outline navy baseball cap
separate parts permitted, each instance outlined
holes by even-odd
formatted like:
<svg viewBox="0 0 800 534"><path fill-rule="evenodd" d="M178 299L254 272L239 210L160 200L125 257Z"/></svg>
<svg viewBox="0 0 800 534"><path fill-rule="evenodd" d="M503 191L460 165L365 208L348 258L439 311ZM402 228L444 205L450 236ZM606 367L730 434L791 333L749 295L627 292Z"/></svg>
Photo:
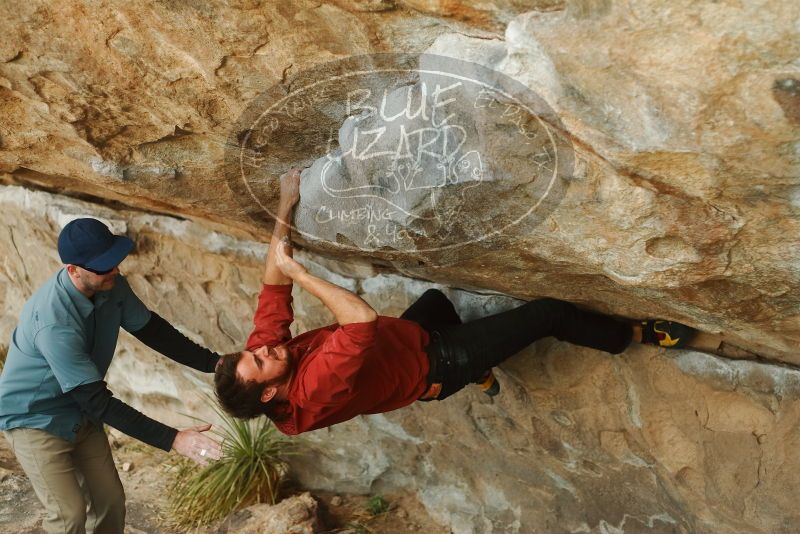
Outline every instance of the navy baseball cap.
<svg viewBox="0 0 800 534"><path fill-rule="evenodd" d="M92 218L79 218L70 222L62 229L58 239L58 250L62 263L76 265L100 272L113 270L134 249L134 242L127 237L113 235L108 227L100 221Z"/></svg>

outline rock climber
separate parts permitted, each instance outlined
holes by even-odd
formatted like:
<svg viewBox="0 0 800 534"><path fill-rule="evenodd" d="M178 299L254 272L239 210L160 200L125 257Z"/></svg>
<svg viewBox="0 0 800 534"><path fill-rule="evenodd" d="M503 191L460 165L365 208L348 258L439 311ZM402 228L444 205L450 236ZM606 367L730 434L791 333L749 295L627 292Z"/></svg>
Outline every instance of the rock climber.
<svg viewBox="0 0 800 534"><path fill-rule="evenodd" d="M632 341L674 348L684 347L695 331L679 323L657 320L632 323L579 309L572 304L550 298L534 300L508 311L463 324L449 299L440 290L429 289L398 318L382 316L356 294L313 275L291 255L290 225L293 209L299 198L300 172L295 169L281 177L279 207L269 249L252 332L243 351L224 356L215 373L215 391L220 404L230 414L243 419L267 415L281 432L292 435L341 423L359 415L389 412L418 401L444 400L471 383L483 382L491 369L540 338L551 336L563 341L616 354L623 352ZM293 320L292 295L293 283L317 297L332 313L337 323L292 337L289 327Z"/></svg>

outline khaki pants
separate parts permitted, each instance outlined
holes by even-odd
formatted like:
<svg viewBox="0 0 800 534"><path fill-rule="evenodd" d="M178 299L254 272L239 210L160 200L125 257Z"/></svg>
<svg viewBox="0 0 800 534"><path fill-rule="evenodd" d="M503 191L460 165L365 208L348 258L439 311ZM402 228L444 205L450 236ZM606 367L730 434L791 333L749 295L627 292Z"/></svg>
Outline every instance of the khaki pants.
<svg viewBox="0 0 800 534"><path fill-rule="evenodd" d="M89 422L83 421L74 444L40 429L17 428L4 432L18 460L32 484L37 496L47 510L43 525L44 530L49 533L71 533L120 534L124 531L125 511L125 495L111 453L105 433Z"/></svg>

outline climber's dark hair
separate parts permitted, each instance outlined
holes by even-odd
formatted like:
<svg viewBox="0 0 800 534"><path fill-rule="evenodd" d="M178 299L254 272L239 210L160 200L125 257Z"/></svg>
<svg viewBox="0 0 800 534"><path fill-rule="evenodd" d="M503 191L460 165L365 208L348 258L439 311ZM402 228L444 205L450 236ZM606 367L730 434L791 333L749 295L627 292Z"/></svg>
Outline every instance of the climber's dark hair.
<svg viewBox="0 0 800 534"><path fill-rule="evenodd" d="M243 381L236 373L237 366L243 355L243 351L224 355L221 362L215 371L214 383L216 396L223 410L234 417L245 419L251 419L261 415L266 415L274 420L280 420L283 414L281 409L285 403L280 401L273 400L263 403L260 398L266 385L255 380Z"/></svg>

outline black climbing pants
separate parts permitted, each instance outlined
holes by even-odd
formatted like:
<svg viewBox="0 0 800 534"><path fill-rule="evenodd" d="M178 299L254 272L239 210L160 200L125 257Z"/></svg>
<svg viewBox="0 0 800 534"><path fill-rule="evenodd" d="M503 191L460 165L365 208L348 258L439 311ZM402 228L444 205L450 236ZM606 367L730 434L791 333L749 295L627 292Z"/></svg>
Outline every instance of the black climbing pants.
<svg viewBox="0 0 800 534"><path fill-rule="evenodd" d="M632 341L632 329L630 324L604 315L581 310L569 303L549 298L534 300L513 309L463 324L453 305L441 291L430 288L402 314L401 318L417 322L430 333L430 342L427 349L431 362L428 383L442 383L442 389L436 400L442 400L469 384L477 381L490 369L539 339L550 336L574 344L593 348L614 354L622 353Z"/></svg>

